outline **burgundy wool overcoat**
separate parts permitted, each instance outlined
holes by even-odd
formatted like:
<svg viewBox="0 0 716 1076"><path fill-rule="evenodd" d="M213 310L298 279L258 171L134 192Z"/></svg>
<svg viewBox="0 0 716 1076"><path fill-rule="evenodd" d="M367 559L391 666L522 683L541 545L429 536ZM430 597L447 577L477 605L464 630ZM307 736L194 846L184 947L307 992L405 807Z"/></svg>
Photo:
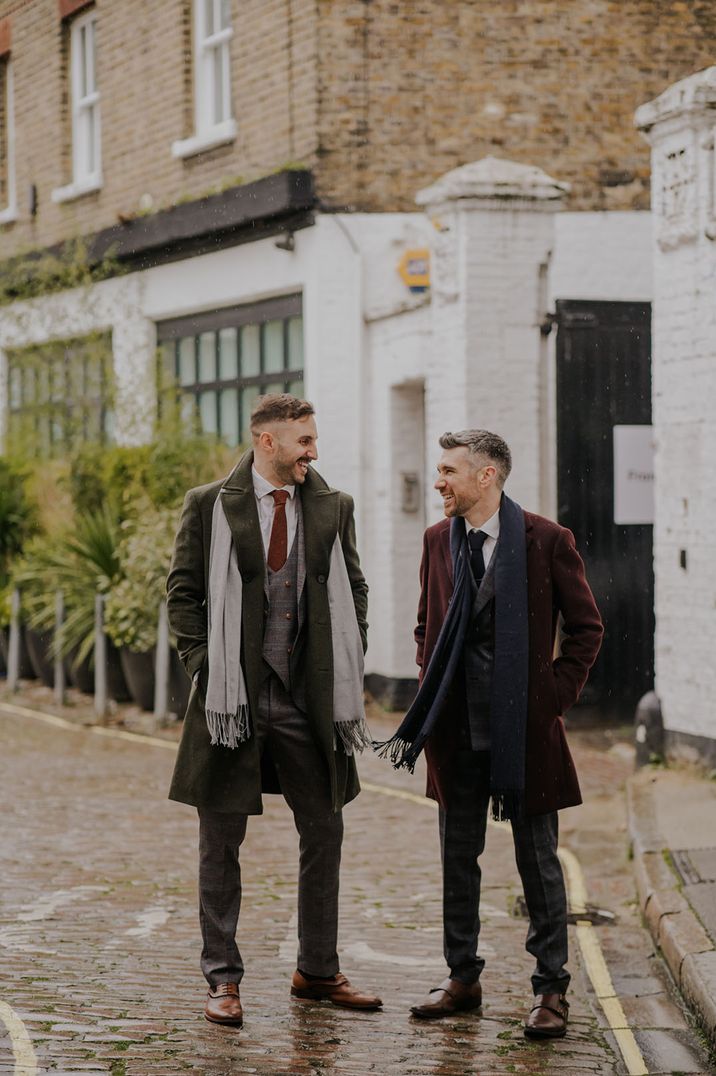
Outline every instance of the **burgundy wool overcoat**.
<svg viewBox="0 0 716 1076"><path fill-rule="evenodd" d="M567 743L562 715L577 701L600 647L603 631L601 618L585 576L584 566L570 531L551 520L525 511L529 635L528 708L526 741L525 804L528 815L541 814L582 803L575 767ZM450 550L450 520L446 518L425 531L420 575L421 590L415 634L420 679L429 662L453 591L453 574ZM466 709L464 684L456 679L425 749L428 772L426 794L447 808L449 802L458 725ZM560 613L563 619L561 654L555 658L555 637Z"/></svg>

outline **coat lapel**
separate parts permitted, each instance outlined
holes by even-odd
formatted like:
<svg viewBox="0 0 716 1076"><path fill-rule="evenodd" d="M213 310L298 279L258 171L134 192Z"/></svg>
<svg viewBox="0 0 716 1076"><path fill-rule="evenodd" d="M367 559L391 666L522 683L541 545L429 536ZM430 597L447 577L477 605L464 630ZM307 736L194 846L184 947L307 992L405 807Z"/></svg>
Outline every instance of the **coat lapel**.
<svg viewBox="0 0 716 1076"><path fill-rule="evenodd" d="M251 471L253 460L253 452L249 451L243 455L225 482L221 494L223 508L232 533L239 567L244 583L265 573L265 558Z"/></svg>
<svg viewBox="0 0 716 1076"><path fill-rule="evenodd" d="M312 577L321 576L328 577L331 552L339 527L339 500L338 491L330 489L320 475L310 468L300 491L304 533L305 563L305 574Z"/></svg>

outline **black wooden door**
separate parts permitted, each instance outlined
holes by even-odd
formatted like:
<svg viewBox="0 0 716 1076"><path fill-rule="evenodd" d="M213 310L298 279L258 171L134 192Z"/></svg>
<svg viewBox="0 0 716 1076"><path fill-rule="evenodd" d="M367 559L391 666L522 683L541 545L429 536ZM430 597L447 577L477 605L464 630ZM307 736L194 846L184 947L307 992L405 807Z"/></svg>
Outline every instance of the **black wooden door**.
<svg viewBox="0 0 716 1076"><path fill-rule="evenodd" d="M574 532L605 626L604 643L581 703L598 707L605 716L630 720L640 696L653 688L654 602L652 524L617 525L614 521L614 473L613 426L651 424L650 303L570 301L557 302L557 452L559 521Z"/></svg>

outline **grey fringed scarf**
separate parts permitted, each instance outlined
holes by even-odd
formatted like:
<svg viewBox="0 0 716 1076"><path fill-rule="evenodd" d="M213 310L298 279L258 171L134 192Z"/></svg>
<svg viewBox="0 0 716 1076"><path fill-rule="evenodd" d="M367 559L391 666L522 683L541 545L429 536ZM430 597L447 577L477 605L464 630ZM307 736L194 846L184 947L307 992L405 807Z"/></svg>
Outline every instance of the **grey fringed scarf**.
<svg viewBox="0 0 716 1076"><path fill-rule="evenodd" d="M213 508L210 554L208 600L208 684L206 698L206 718L212 744L235 748L251 736L248 694L241 662L242 582L230 529L221 501L221 490ZM333 658L333 711L336 747L339 739L347 755L360 751L371 742L365 719L363 696L363 651L350 584L340 539L336 536L331 555L327 587L330 614Z"/></svg>

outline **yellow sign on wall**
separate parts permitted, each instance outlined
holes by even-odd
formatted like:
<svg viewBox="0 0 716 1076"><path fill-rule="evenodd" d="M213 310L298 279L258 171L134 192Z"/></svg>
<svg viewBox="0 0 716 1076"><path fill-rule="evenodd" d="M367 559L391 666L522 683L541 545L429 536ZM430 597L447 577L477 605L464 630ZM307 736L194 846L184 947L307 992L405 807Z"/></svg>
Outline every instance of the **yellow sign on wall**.
<svg viewBox="0 0 716 1076"><path fill-rule="evenodd" d="M430 285L430 253L428 248L407 249L403 254L397 266L397 270L405 284L413 291L425 291Z"/></svg>

